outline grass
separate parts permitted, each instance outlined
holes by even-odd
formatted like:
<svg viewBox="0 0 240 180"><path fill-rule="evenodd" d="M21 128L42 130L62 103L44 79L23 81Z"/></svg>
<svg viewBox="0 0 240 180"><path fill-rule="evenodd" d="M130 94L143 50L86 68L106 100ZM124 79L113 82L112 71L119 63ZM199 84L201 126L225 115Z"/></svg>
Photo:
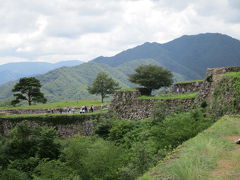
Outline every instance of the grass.
<svg viewBox="0 0 240 180"><path fill-rule="evenodd" d="M92 113L74 114L51 114L53 113L45 114L27 114L9 115L0 115L0 121L3 120L11 121L13 123L17 123L23 121L34 121L42 123L47 122L45 123L56 124L71 124L77 122L82 122L90 120L96 120L100 119L100 117L106 116L108 111L109 110L100 110Z"/></svg>
<svg viewBox="0 0 240 180"><path fill-rule="evenodd" d="M136 88L125 88L121 89L117 90L117 91L126 92L136 91L138 89Z"/></svg>
<svg viewBox="0 0 240 180"><path fill-rule="evenodd" d="M12 107L0 107L0 109L42 109L55 108L72 107L82 107L83 105L87 106L91 106L91 105L95 106L99 106L104 105L109 103L110 102L101 103L101 101L95 100L74 100L72 101L62 101L50 103L44 104L39 104L30 106Z"/></svg>
<svg viewBox="0 0 240 180"><path fill-rule="evenodd" d="M240 77L240 72L228 72L230 73L226 73L224 76L238 77Z"/></svg>
<svg viewBox="0 0 240 180"><path fill-rule="evenodd" d="M197 136L184 143L180 146L173 152L163 161L158 164L155 168L151 170L139 179L142 180L170 179L179 180L198 180L205 179L203 180L226 179L238 179L240 176L240 145L235 144L234 141L240 138L240 116L225 116L218 121L211 127Z"/></svg>
<svg viewBox="0 0 240 180"><path fill-rule="evenodd" d="M40 114L21 114L5 115L0 115L0 119L5 119L18 118L18 117L20 118L29 117L27 118L32 117L47 117L60 116L58 117L63 116L80 116L93 115L103 113L105 113L109 111L106 109L101 109L103 110L94 111L96 112L82 113L77 112L74 114L66 114L56 113Z"/></svg>
<svg viewBox="0 0 240 180"><path fill-rule="evenodd" d="M176 84L181 84L190 83L199 82L203 82L203 80L192 80L190 81L184 81L174 83Z"/></svg>
<svg viewBox="0 0 240 180"><path fill-rule="evenodd" d="M161 94L153 96L141 96L136 99L158 99L162 100L169 99L191 99L196 98L198 94L196 93L189 93L185 94Z"/></svg>

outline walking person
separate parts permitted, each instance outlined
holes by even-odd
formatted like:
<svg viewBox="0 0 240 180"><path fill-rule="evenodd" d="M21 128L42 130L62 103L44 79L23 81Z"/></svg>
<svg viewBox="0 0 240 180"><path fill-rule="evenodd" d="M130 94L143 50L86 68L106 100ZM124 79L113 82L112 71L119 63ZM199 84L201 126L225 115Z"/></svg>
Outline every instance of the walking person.
<svg viewBox="0 0 240 180"><path fill-rule="evenodd" d="M80 113L85 113L85 106L82 106L81 111L80 109Z"/></svg>
<svg viewBox="0 0 240 180"><path fill-rule="evenodd" d="M93 112L94 110L94 108L92 104L89 110L89 112Z"/></svg>
<svg viewBox="0 0 240 180"><path fill-rule="evenodd" d="M87 106L85 106L84 109L85 109L85 113L89 112L88 111Z"/></svg>

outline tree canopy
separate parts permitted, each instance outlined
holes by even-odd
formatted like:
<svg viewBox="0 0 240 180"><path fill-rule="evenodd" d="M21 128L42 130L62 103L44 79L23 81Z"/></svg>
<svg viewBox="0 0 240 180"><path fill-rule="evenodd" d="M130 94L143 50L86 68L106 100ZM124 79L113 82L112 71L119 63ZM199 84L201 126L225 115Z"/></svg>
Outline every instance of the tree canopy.
<svg viewBox="0 0 240 180"><path fill-rule="evenodd" d="M149 90L149 94L151 94L152 90L162 88L160 87L165 87L170 86L173 82L173 76L171 72L171 71L168 70L163 68L163 67L152 65L141 65L135 69L136 73L132 74L129 75L129 80L134 83L138 84L144 87Z"/></svg>
<svg viewBox="0 0 240 180"><path fill-rule="evenodd" d="M44 94L40 92L41 85L39 80L34 77L28 77L30 78L24 77L26 78L21 78L17 84L16 84L12 90L12 92L17 92L13 95L17 98L11 102L13 106L19 103L23 100L25 100L28 102L29 106L33 103L31 102L37 102L46 103L47 101L47 100L44 96Z"/></svg>
<svg viewBox="0 0 240 180"><path fill-rule="evenodd" d="M88 87L88 90L90 94L94 94L101 95L102 103L103 101L103 99L107 97L107 95L111 94L116 90L120 88L119 85L119 83L114 80L110 77L109 77L107 73L103 72L101 72L97 74L96 78L93 82L91 86Z"/></svg>

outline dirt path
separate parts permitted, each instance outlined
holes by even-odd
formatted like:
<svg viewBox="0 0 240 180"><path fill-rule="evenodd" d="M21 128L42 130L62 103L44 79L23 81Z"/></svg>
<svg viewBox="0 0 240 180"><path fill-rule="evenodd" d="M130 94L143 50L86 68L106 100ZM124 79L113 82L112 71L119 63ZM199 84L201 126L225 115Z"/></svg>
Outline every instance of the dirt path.
<svg viewBox="0 0 240 180"><path fill-rule="evenodd" d="M217 168L212 172L213 177L216 177L216 179L223 179L230 180L228 179L235 180L239 180L240 178L240 145L237 145L236 143L236 148L228 153L223 159L219 160L217 164ZM240 136L230 136L225 138L234 143L239 139L240 139Z"/></svg>

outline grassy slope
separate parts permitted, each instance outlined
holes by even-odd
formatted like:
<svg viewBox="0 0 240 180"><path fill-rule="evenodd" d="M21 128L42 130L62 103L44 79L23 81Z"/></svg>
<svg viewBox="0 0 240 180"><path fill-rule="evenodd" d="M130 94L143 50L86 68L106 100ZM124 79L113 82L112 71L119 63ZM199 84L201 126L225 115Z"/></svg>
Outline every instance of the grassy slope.
<svg viewBox="0 0 240 180"><path fill-rule="evenodd" d="M188 93L184 94L161 94L153 96L141 96L136 99L163 99L161 100L166 99L191 99L196 98L197 94L198 93Z"/></svg>
<svg viewBox="0 0 240 180"><path fill-rule="evenodd" d="M0 115L0 119L8 119L8 120L20 118L21 119L27 118L30 119L32 118L34 121L34 118L47 117L45 118L50 117L61 117L70 116L68 117L81 116L92 115L104 113L108 112L108 110L106 109L101 109L103 110L99 110L94 112L83 113L75 112L75 114L67 114L55 113L51 114L53 113L45 114L21 114L5 115Z"/></svg>
<svg viewBox="0 0 240 180"><path fill-rule="evenodd" d="M108 102L101 103L101 101L93 100L74 100L72 101L62 101L50 103L45 104L41 104L29 106L15 107L0 107L0 109L34 109L51 108L55 108L72 107L76 107L89 106L93 105L94 106L99 106L104 105L110 103Z"/></svg>
<svg viewBox="0 0 240 180"><path fill-rule="evenodd" d="M142 180L170 179L182 180L209 179L238 179L240 176L240 146L233 142L240 138L240 116L225 116L218 121L211 127L197 136L184 143L180 146L170 155L163 161L158 164L155 168L151 170L139 179Z"/></svg>
<svg viewBox="0 0 240 180"><path fill-rule="evenodd" d="M191 81L184 81L176 82L176 84L181 84L190 83L199 82L203 82L203 80L193 80Z"/></svg>

